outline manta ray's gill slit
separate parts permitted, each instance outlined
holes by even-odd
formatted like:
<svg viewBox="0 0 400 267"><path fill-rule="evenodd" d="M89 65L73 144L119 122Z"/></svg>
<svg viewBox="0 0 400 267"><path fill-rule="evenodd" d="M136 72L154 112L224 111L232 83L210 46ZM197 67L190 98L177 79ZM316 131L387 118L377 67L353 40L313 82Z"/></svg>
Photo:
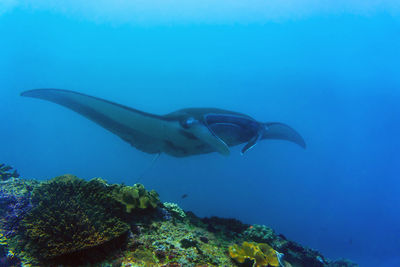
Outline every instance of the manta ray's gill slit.
<svg viewBox="0 0 400 267"><path fill-rule="evenodd" d="M191 133L184 130L179 130L179 133L189 139L194 140L198 140L198 138L194 135Z"/></svg>
<svg viewBox="0 0 400 267"><path fill-rule="evenodd" d="M175 145L174 143L168 140L164 140L164 142L170 149L171 150L175 151L176 153L174 154L178 155L183 156L188 154L187 150L183 147Z"/></svg>

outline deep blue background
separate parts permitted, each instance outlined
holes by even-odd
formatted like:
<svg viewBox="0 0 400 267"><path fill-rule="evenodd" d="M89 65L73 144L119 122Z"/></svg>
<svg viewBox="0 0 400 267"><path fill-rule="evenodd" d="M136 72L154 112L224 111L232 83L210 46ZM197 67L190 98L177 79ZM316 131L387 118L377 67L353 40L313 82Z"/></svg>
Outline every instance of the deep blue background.
<svg viewBox="0 0 400 267"><path fill-rule="evenodd" d="M87 179L100 176L111 182L132 184L138 181L159 192L163 201L172 201L202 216L236 217L247 223L266 224L293 240L319 250L330 258L347 257L365 266L400 266L399 168L400 164L400 24L394 18L384 14L369 16L346 15L312 16L303 19L261 24L202 24L160 25L102 24L42 11L32 12L17 9L0 17L0 109L1 118L0 139L0 161L14 165L25 178L47 179L65 173L71 173ZM180 159L162 155L151 169L146 171L154 157L135 150L118 138L77 114L51 103L19 97L20 91L48 87L74 90L104 98L148 112L162 114L186 107L217 107L246 113L261 121L277 121L289 124L303 134L308 146L306 150L285 141L264 141L243 156L239 155L240 148L234 148L230 157L211 154ZM187 199L181 199L181 194L188 194Z"/></svg>

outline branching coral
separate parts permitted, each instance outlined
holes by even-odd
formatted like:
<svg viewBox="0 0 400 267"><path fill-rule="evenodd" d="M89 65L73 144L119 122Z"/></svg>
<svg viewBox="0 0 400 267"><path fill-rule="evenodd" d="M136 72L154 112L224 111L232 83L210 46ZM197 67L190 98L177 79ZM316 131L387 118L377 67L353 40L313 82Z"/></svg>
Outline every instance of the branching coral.
<svg viewBox="0 0 400 267"><path fill-rule="evenodd" d="M280 254L278 253L266 243L243 242L242 246L234 245L229 247L229 253L230 257L234 259L240 263L244 263L246 259L253 261L253 266L280 266L280 257L279 259Z"/></svg>
<svg viewBox="0 0 400 267"><path fill-rule="evenodd" d="M104 183L94 180L88 182L71 175L65 175L53 179L35 188L32 194L32 201L34 208L27 214L22 222L24 229L21 237L24 242L22 249L29 252L31 255L41 261L48 261L68 258L68 255L77 254L85 259L85 251L104 245L113 240L125 235L129 231L129 226L116 215L122 210L122 206L111 197L110 190ZM82 259L76 258L78 261Z"/></svg>
<svg viewBox="0 0 400 267"><path fill-rule="evenodd" d="M134 209L139 209L156 208L160 202L158 194L154 190L150 191L147 191L142 184L136 184L132 186L119 186L114 189L113 194L114 199L115 199L121 203L126 207L126 212L130 213Z"/></svg>

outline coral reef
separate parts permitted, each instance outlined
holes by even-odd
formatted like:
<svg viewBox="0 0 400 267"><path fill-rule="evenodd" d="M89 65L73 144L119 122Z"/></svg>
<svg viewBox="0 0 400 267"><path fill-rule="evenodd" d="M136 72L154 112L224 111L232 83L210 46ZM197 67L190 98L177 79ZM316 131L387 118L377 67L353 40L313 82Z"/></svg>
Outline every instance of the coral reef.
<svg viewBox="0 0 400 267"><path fill-rule="evenodd" d="M168 211L174 213L178 216L182 218L186 217L186 215L185 213L177 204L168 202L164 202L163 205Z"/></svg>
<svg viewBox="0 0 400 267"><path fill-rule="evenodd" d="M0 250L1 248L0 257L0 266L20 266L20 260L15 256L13 251L9 249L9 244L12 238L22 231L20 224L21 221L27 213L32 207L30 199L32 190L39 182L32 180L25 180L13 177L0 182Z"/></svg>
<svg viewBox="0 0 400 267"><path fill-rule="evenodd" d="M246 259L253 262L252 266L280 266L280 253L276 251L271 247L267 244L263 243L247 242L243 242L241 246L235 244L229 247L229 253L230 257L234 259L240 263L244 263Z"/></svg>
<svg viewBox="0 0 400 267"><path fill-rule="evenodd" d="M214 216L213 216L209 218L207 217L201 219L201 222L205 224L207 228L208 231L213 232L220 235L225 238L228 237L232 239L233 238L241 236L243 232L244 231L250 227L250 225L244 224L238 220L231 218L221 218Z"/></svg>
<svg viewBox="0 0 400 267"><path fill-rule="evenodd" d="M132 242L124 255L123 262L124 267L130 265L134 266L234 266L233 262L227 254L227 246L220 247L218 237L204 229L190 224L187 220L183 220L175 214L175 218L168 221L157 221L153 222L149 225L140 225L140 232L133 235Z"/></svg>
<svg viewBox="0 0 400 267"><path fill-rule="evenodd" d="M1 226L0 234L5 238L9 238L15 235L20 231L20 227L19 223L24 217L27 212L29 212L32 207L30 199L32 189L39 183L33 180L25 180L17 178L11 178L4 181L0 181L0 228Z"/></svg>
<svg viewBox="0 0 400 267"><path fill-rule="evenodd" d="M357 267L359 266L355 263L347 259L340 259L333 262L330 262L328 265L328 267Z"/></svg>
<svg viewBox="0 0 400 267"><path fill-rule="evenodd" d="M274 249L284 254L284 259L289 262L293 265L300 266L325 266L329 261L322 256L319 252L302 246L292 241L287 240L284 236L280 234L276 234L272 229L264 225L259 225L255 224L248 227L243 233L244 239L256 242L267 243Z"/></svg>
<svg viewBox="0 0 400 267"><path fill-rule="evenodd" d="M0 189L0 217L1 233L5 238L9 238L17 234L20 230L20 222L24 217L31 209L32 207L29 196L24 196L18 197L5 193Z"/></svg>
<svg viewBox="0 0 400 267"><path fill-rule="evenodd" d="M235 219L228 219L216 217L200 218L190 211L184 211L175 203L160 204L158 194L154 191L148 191L140 184L130 186L110 184L99 178L86 181L71 175L63 175L46 182L41 182L12 178L0 183L0 262L1 266L73 266L87 265L107 266L252 266L337 267L358 266L346 260L332 261L324 257L317 251L309 249L287 239L266 226L245 224Z"/></svg>
<svg viewBox="0 0 400 267"><path fill-rule="evenodd" d="M14 178L19 178L19 175L16 169L13 170L13 167L4 164L0 164L0 181L4 181L9 179L13 177ZM11 171L13 172L10 172Z"/></svg>
<svg viewBox="0 0 400 267"><path fill-rule="evenodd" d="M111 198L109 190L104 184L95 180L87 182L72 175L65 175L53 179L36 187L32 193L32 202L34 206L21 222L22 233L19 237L23 242L16 250L26 250L26 253L42 262L49 262L66 263L66 259L75 259L75 263L86 262L81 256L87 257L96 247L106 245L116 239L121 239L129 232L129 225L118 218L118 212L121 212L121 206Z"/></svg>
<svg viewBox="0 0 400 267"><path fill-rule="evenodd" d="M245 229L244 233L247 237L255 242L265 242L269 243L273 241L274 240L276 235L274 231L270 228L264 225L261 225L255 224Z"/></svg>
<svg viewBox="0 0 400 267"><path fill-rule="evenodd" d="M160 202L158 194L154 190L150 191L147 191L142 184L136 184L132 186L118 186L114 189L113 196L116 200L125 205L127 213L129 213L134 209L139 209L156 208Z"/></svg>

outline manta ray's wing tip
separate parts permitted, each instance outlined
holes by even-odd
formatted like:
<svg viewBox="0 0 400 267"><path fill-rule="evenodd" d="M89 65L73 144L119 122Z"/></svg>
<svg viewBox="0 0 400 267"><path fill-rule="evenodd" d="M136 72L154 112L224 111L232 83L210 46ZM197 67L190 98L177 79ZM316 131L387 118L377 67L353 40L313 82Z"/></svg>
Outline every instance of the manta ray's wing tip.
<svg viewBox="0 0 400 267"><path fill-rule="evenodd" d="M28 91L24 91L20 93L20 96L29 96L29 92L33 90L26 90Z"/></svg>
<svg viewBox="0 0 400 267"><path fill-rule="evenodd" d="M308 148L307 147L307 144L306 144L304 139L299 135L299 137L300 137L296 143L301 147L304 149Z"/></svg>
<svg viewBox="0 0 400 267"><path fill-rule="evenodd" d="M37 97L39 93L50 89L30 89L32 90L27 90L20 93L20 96L27 97Z"/></svg>

